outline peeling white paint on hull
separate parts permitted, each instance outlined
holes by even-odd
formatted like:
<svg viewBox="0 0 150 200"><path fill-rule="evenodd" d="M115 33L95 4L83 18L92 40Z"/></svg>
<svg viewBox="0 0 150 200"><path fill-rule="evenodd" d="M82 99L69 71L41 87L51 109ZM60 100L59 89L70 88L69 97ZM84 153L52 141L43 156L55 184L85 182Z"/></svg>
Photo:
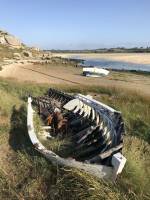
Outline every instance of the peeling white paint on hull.
<svg viewBox="0 0 150 200"><path fill-rule="evenodd" d="M39 140L36 135L33 123L33 119L34 111L32 108L32 103L31 105L32 100L30 96L28 99L28 104L27 121L28 131L29 137L35 149L38 151L50 161L55 165L77 168L78 169L83 170L88 173L98 178L113 180L115 180L119 171L120 174L125 164L126 159L120 154L116 156L114 154L113 158L113 161L112 166L113 167L99 164L91 164L84 162L77 161L74 159L66 158L66 159L61 157L53 152L45 148Z"/></svg>

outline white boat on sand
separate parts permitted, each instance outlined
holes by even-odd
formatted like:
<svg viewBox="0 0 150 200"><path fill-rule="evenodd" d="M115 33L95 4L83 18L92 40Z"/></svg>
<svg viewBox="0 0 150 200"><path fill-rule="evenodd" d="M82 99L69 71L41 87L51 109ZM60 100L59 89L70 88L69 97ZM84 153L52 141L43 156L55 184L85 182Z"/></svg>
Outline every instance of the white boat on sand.
<svg viewBox="0 0 150 200"><path fill-rule="evenodd" d="M96 67L84 67L83 70L83 75L89 77L98 77L107 76L109 73L109 71L105 69Z"/></svg>

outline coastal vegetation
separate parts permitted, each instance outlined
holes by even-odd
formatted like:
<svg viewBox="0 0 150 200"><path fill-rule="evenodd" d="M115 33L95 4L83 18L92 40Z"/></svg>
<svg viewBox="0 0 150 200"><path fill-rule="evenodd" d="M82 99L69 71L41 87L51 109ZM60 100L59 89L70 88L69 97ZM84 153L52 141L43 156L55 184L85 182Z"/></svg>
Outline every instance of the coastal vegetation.
<svg viewBox="0 0 150 200"><path fill-rule="evenodd" d="M118 47L114 48L105 48L93 49L77 50L53 50L55 49L50 50L51 52L56 53L150 53L150 47L137 47L129 48L121 47Z"/></svg>
<svg viewBox="0 0 150 200"><path fill-rule="evenodd" d="M34 96L41 95L45 93L49 87L49 84L19 83L15 80L0 79L0 142L1 146L0 151L0 199L34 199L38 200L45 199L71 200L80 199L84 200L113 199L127 200L130 199L137 200L150 199L150 193L149 189L150 185L150 145L150 107L149 96L128 90L126 88L122 89L112 85L111 87L103 86L73 85L75 86L65 85L52 85L50 86L71 93L76 93L91 94L95 98L109 105L122 112L126 127L126 134L124 137L124 145L123 152L127 159L127 163L123 172L114 183L98 180L83 172L75 169L55 167L49 162L35 151L28 138L26 122L26 108L27 96L30 94ZM59 144L58 145L56 141L55 146L55 150Z"/></svg>

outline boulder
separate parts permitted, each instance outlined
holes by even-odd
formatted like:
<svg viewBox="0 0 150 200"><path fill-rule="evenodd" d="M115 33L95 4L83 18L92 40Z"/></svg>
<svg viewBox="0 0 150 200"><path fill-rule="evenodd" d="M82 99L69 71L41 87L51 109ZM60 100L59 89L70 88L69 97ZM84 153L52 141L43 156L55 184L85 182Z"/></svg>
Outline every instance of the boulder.
<svg viewBox="0 0 150 200"><path fill-rule="evenodd" d="M19 53L14 53L13 55L15 59L21 59L21 54Z"/></svg>
<svg viewBox="0 0 150 200"><path fill-rule="evenodd" d="M9 45L16 47L21 47L21 43L19 39L18 39L14 36L10 35L6 35L4 36L6 41L8 44Z"/></svg>
<svg viewBox="0 0 150 200"><path fill-rule="evenodd" d="M5 36L0 36L0 44L6 44L7 43L4 37Z"/></svg>

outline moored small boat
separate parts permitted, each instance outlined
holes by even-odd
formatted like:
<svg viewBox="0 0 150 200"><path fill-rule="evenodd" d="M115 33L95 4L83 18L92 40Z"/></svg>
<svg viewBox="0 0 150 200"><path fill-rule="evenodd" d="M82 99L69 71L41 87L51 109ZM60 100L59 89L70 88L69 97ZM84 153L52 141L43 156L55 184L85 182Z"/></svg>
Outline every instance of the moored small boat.
<svg viewBox="0 0 150 200"><path fill-rule="evenodd" d="M98 77L107 76L109 73L109 71L105 69L96 67L84 67L83 70L83 75L89 77Z"/></svg>

